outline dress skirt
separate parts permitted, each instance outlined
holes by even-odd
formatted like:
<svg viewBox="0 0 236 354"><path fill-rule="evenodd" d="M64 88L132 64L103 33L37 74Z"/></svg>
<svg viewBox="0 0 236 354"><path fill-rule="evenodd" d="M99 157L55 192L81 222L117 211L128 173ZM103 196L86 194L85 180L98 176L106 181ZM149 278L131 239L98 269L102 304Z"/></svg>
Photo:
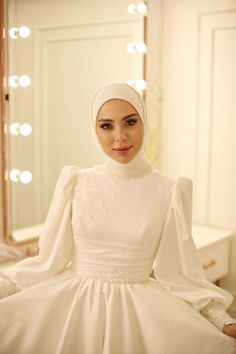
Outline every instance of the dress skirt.
<svg viewBox="0 0 236 354"><path fill-rule="evenodd" d="M86 278L82 279L71 272L61 275L1 300L0 305L0 337L0 354L144 354L236 354L236 348L234 339L225 335L187 303L173 295L159 285L157 280L150 278L145 283L111 283L102 281L98 279Z"/></svg>

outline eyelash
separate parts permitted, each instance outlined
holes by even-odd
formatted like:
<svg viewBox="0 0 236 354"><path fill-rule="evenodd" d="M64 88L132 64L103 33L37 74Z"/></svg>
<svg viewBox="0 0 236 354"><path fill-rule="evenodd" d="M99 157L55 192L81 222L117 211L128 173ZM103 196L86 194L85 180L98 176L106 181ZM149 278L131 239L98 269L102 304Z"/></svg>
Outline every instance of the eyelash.
<svg viewBox="0 0 236 354"><path fill-rule="evenodd" d="M109 130L111 128L111 124L109 123L104 123L100 125L100 129L101 128L105 130Z"/></svg>
<svg viewBox="0 0 236 354"><path fill-rule="evenodd" d="M129 119L125 122L130 124L128 124L130 126L137 124L135 123L137 123L137 119L133 118ZM129 123L133 123L131 124Z"/></svg>
<svg viewBox="0 0 236 354"><path fill-rule="evenodd" d="M132 118L127 120L126 119L125 125L130 126L132 126L136 124L137 123L137 119ZM113 128L112 124L110 123L104 123L100 125L100 129L101 128L105 130L109 130Z"/></svg>

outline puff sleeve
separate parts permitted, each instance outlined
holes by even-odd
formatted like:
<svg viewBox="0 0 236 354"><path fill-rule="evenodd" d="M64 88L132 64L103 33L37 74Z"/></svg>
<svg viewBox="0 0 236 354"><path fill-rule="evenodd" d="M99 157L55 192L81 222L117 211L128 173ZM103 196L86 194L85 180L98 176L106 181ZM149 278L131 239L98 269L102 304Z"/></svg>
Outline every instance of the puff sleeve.
<svg viewBox="0 0 236 354"><path fill-rule="evenodd" d="M197 250L194 243L191 233L192 223L192 182L190 179L181 177L174 183L172 191L170 206L166 218L161 239L156 258L154 268L154 275L157 281L165 288L174 295L183 299L202 314L215 324L218 328L222 329L225 324L234 323L236 321L229 316L225 311L229 306L233 299L232 295L226 291L205 280L205 275L199 259Z"/></svg>
<svg viewBox="0 0 236 354"><path fill-rule="evenodd" d="M64 166L57 181L49 209L39 240L39 254L33 257L29 257L19 262L13 267L7 269L0 273L0 298L8 296L16 292L54 276L62 272L70 261L73 249L73 241L71 221L71 215L72 197L73 189L77 179L79 169L75 166Z"/></svg>

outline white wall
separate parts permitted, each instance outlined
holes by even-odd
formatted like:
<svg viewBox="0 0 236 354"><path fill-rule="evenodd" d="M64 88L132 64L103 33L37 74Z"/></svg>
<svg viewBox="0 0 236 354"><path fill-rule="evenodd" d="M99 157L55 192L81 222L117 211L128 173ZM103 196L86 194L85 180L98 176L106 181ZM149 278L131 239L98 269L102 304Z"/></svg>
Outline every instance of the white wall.
<svg viewBox="0 0 236 354"><path fill-rule="evenodd" d="M230 268L230 273L222 282L222 286L226 288L236 296L236 168L236 141L235 137L236 127L236 79L236 2L225 0L166 0L160 1L149 0L149 6L157 9L148 15L156 18L156 23L161 23L161 28L157 28L157 47L162 60L156 61L156 70L157 84L161 90L161 121L159 130L160 140L160 160L159 167L162 172L173 178L181 176L186 176L192 179L194 184L194 210L193 217L195 223L231 230L234 234L231 247Z"/></svg>

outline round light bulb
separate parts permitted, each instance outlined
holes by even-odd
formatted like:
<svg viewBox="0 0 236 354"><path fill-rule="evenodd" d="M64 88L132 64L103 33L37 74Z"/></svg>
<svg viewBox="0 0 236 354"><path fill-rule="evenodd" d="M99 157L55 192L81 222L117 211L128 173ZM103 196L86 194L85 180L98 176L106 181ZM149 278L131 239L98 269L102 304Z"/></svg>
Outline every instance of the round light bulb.
<svg viewBox="0 0 236 354"><path fill-rule="evenodd" d="M17 136L19 134L20 128L20 124L18 123L14 123L10 125L9 130L11 134Z"/></svg>
<svg viewBox="0 0 236 354"><path fill-rule="evenodd" d="M137 7L137 11L142 14L145 15L147 12L147 7L145 3L143 2L142 2L138 4Z"/></svg>
<svg viewBox="0 0 236 354"><path fill-rule="evenodd" d="M10 171L10 180L13 182L17 182L19 181L20 171L19 169L14 169Z"/></svg>
<svg viewBox="0 0 236 354"><path fill-rule="evenodd" d="M145 53L147 49L146 44L143 42L137 42L136 45L137 52L141 53Z"/></svg>
<svg viewBox="0 0 236 354"><path fill-rule="evenodd" d="M15 39L17 39L19 35L19 32L17 28L15 27L14 27L9 30L9 34L10 38Z"/></svg>
<svg viewBox="0 0 236 354"><path fill-rule="evenodd" d="M9 77L9 86L15 88L19 86L19 81L18 76L14 75L13 75Z"/></svg>
<svg viewBox="0 0 236 354"><path fill-rule="evenodd" d="M19 77L19 83L21 87L27 87L31 84L31 80L30 77L26 75L23 75Z"/></svg>
<svg viewBox="0 0 236 354"><path fill-rule="evenodd" d="M127 44L127 50L129 53L133 53L136 52L136 48L135 43L131 42Z"/></svg>
<svg viewBox="0 0 236 354"><path fill-rule="evenodd" d="M30 36L31 32L29 28L30 27L25 26L21 26L19 29L19 36L22 38L26 38Z"/></svg>
<svg viewBox="0 0 236 354"><path fill-rule="evenodd" d="M32 180L32 175L30 171L25 170L21 172L20 175L20 181L25 184L27 184L31 182Z"/></svg>
<svg viewBox="0 0 236 354"><path fill-rule="evenodd" d="M135 14L137 12L137 8L135 4L132 4L128 5L128 13L133 14Z"/></svg>
<svg viewBox="0 0 236 354"><path fill-rule="evenodd" d="M21 125L20 128L20 134L24 136L29 136L32 132L32 126L30 124L26 123L25 123Z"/></svg>
<svg viewBox="0 0 236 354"><path fill-rule="evenodd" d="M138 79L140 80L136 80L136 85L135 85L138 90L142 91L146 89L147 85L146 81L142 79Z"/></svg>

